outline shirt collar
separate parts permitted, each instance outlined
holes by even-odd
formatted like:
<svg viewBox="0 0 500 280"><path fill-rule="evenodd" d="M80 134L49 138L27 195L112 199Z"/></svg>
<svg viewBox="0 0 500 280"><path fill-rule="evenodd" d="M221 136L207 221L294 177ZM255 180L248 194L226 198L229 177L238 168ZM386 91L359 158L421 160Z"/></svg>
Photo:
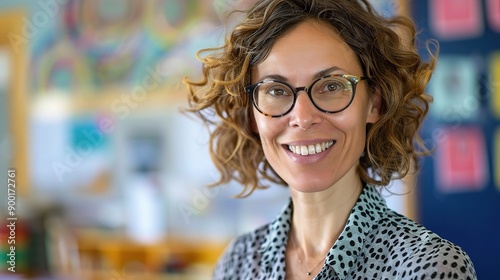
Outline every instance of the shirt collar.
<svg viewBox="0 0 500 280"><path fill-rule="evenodd" d="M334 270L341 279L346 278L350 270L353 266L357 257L361 254L366 236L372 231L378 227L378 222L384 215L387 210L385 201L375 187L367 184L363 189L347 220L346 225L343 230L338 239L328 253L326 259L326 265L332 266Z"/></svg>
<svg viewBox="0 0 500 280"><path fill-rule="evenodd" d="M262 244L260 248L260 253L263 254L262 263L263 264L262 269L264 270L268 270L278 261L277 259L281 250L283 254L285 253L288 236L290 229L291 219L293 204L290 197L289 203L283 208L281 212L273 221L268 228L270 233L266 236L266 240Z"/></svg>

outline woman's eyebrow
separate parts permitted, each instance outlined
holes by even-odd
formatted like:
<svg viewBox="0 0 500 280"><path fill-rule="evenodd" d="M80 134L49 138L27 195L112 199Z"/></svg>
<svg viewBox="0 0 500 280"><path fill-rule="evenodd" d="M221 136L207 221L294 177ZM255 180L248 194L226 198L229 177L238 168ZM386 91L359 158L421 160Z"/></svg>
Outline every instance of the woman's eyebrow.
<svg viewBox="0 0 500 280"><path fill-rule="evenodd" d="M333 67L328 68L320 71L315 74L313 79L318 79L328 75L335 71L341 70L345 72L345 70L337 66L333 66Z"/></svg>
<svg viewBox="0 0 500 280"><path fill-rule="evenodd" d="M333 66L328 68L318 71L320 72L315 73L313 77L313 80L321 78L330 74L335 71L339 71L340 70L345 72L345 70L337 66ZM285 82L289 82L289 79L284 76L277 74L269 74L271 75L266 75L262 77L259 79L260 81L269 80L276 80Z"/></svg>
<svg viewBox="0 0 500 280"><path fill-rule="evenodd" d="M259 79L260 81L269 80L276 80L286 82L290 81L285 77L281 75L277 74L272 74L270 75L266 75L262 77Z"/></svg>

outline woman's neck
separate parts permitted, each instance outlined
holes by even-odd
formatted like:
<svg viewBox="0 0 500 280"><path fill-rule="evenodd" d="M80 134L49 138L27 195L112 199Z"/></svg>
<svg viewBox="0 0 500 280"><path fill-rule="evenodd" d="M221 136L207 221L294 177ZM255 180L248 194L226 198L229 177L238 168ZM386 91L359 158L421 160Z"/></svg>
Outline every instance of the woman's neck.
<svg viewBox="0 0 500 280"><path fill-rule="evenodd" d="M305 259L323 257L336 241L344 228L349 215L361 192L363 186L361 181L357 175L354 178L345 182L340 182L324 191L315 193L304 193L298 192L292 189L293 211L291 236L288 238L293 238L296 245L300 249L302 254Z"/></svg>

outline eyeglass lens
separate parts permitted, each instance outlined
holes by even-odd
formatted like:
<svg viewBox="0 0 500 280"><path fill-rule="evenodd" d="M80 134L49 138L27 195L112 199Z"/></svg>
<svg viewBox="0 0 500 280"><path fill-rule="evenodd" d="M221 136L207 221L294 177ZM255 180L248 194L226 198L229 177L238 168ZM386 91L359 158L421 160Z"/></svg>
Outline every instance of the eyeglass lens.
<svg viewBox="0 0 500 280"><path fill-rule="evenodd" d="M353 87L351 82L345 78L337 76L330 76L316 81L311 85L310 89L306 89L308 92L313 103L319 110L330 112L337 112L346 108L350 103L353 97ZM264 81L255 88L253 92L253 98L256 106L262 113L273 116L283 115L289 111L294 105L296 98L296 90L284 82L276 81Z"/></svg>

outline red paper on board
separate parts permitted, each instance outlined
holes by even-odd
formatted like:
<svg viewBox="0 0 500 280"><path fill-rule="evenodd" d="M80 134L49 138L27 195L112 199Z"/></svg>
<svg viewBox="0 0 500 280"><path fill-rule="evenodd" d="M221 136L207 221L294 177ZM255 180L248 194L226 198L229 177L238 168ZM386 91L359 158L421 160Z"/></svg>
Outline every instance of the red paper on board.
<svg viewBox="0 0 500 280"><path fill-rule="evenodd" d="M434 0L429 2L429 6L431 18L430 26L432 27L435 34L443 39L459 39L479 36L482 32L483 26L482 22L481 1L475 0Z"/></svg>
<svg viewBox="0 0 500 280"><path fill-rule="evenodd" d="M487 14L488 22L490 26L491 29L497 32L500 32L500 0L488 0L487 3Z"/></svg>
<svg viewBox="0 0 500 280"><path fill-rule="evenodd" d="M474 127L452 127L443 129L443 133L437 148L437 162L436 175L438 188L444 192L457 191L477 190L482 188L486 185L488 176L487 159L484 136L480 128Z"/></svg>

